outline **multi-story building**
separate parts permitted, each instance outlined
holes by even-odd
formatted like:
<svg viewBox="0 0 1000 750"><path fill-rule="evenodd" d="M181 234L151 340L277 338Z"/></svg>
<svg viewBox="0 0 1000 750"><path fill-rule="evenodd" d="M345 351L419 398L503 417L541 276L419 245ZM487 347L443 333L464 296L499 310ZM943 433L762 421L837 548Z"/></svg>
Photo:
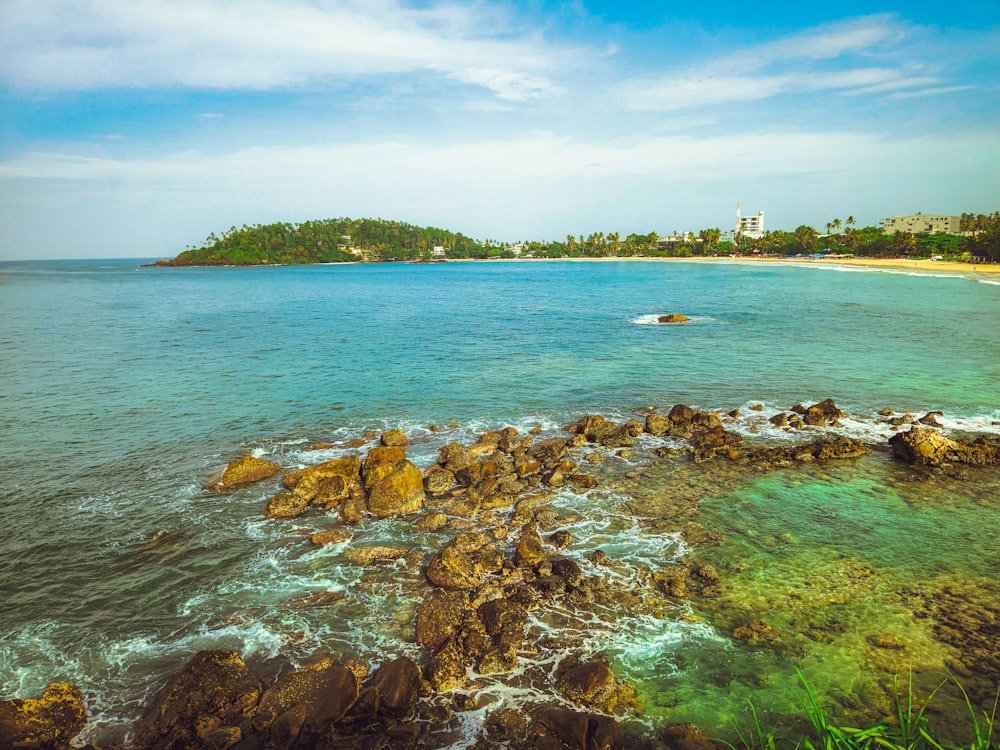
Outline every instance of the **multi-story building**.
<svg viewBox="0 0 1000 750"><path fill-rule="evenodd" d="M764 233L764 212L760 211L755 215L745 217L741 216L741 204L738 202L736 216L736 231L739 236L756 239L763 237Z"/></svg>
<svg viewBox="0 0 1000 750"><path fill-rule="evenodd" d="M930 232L960 233L961 216L936 215L917 213L918 214L892 217L881 220L880 225L884 233L889 235L901 232L916 234Z"/></svg>

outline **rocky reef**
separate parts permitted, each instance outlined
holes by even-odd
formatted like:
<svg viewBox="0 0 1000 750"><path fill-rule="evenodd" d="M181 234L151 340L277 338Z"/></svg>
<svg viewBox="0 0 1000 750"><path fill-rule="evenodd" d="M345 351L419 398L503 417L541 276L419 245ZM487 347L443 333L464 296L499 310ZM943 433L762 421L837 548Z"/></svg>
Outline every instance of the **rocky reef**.
<svg viewBox="0 0 1000 750"><path fill-rule="evenodd" d="M235 651L199 651L148 703L129 741L135 750L271 750L301 748L435 748L454 743L461 713L484 708L475 697L485 679L501 679L527 696L514 711L506 705L487 712L470 748L613 750L630 746L708 750L716 745L691 724L671 725L652 734L629 720L642 708L637 690L604 659L582 651L571 640L542 636L531 624L551 618L579 618L579 630L586 630L585 612L600 608L660 618L689 616L687 601L720 597L727 575L693 557L619 575L623 565L596 547L583 560L564 553L574 541L553 501L564 488L584 495L610 481L641 486L642 476L634 471L600 476L595 468L610 457L670 467L699 466L736 475L759 474L788 467L855 460L874 451L918 467L985 466L1000 463L1000 448L993 438L949 438L923 420L879 445L835 432L847 415L829 399L807 407L797 405L765 421L794 438L779 443L756 440L739 426L740 412L704 411L681 405L622 421L589 414L547 436L510 427L482 432L472 443L444 442L432 464L421 469L408 454L410 439L400 428L382 432L374 446L369 438L314 445L315 450L336 449L342 456L291 470L249 455L232 462L206 485L213 492L230 492L282 474L261 512L275 522L311 518L322 522L307 534L313 546L344 545L344 560L359 567L398 566L422 576L408 627L411 657L389 654L370 675L367 665L320 655L304 663L285 662L277 674L256 673ZM65 748L87 720L80 692L70 685L50 685L41 699L0 702L0 747ZM978 669L996 667L996 653L981 654L993 631L974 618L957 616L936 597L914 590L915 606L940 621L940 639L958 644L964 632L976 645L962 660ZM672 498L647 506L644 523L680 534L692 549L717 542L718 535L696 523L697 492L687 501L681 486ZM781 635L766 621L766 612L735 608L725 629L732 639L753 648L785 648ZM357 530L406 517L413 529L441 540L434 546L354 544ZM903 642L889 632L868 636L873 649L900 650ZM337 601L337 592L319 592L322 605Z"/></svg>

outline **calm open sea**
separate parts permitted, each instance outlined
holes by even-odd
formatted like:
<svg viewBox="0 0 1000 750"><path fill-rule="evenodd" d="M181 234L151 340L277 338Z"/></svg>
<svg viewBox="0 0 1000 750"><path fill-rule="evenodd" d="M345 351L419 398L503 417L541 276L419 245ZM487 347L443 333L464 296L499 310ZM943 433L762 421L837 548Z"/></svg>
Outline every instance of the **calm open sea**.
<svg viewBox="0 0 1000 750"><path fill-rule="evenodd" d="M307 450L309 445L400 425L418 440L410 452L421 467L431 464L438 444L425 427L460 423L446 438L466 440L487 427L543 425L548 431L590 412L623 418L647 407L743 408L763 402L766 414L830 397L854 416L845 429L883 439L872 419L879 409L941 410L946 427L1000 432L1000 284L987 278L734 263L584 262L404 264L250 268L139 268L140 260L0 262L0 698L35 695L49 681L72 680L82 686L93 718L85 739L106 743L124 738L145 697L199 648L232 647L249 658L302 657L321 648L376 664L387 656L419 653L412 640L413 579L369 580L334 549L313 550L301 537L300 523L264 521L260 511L273 485L217 497L200 489L212 471L248 451L290 467L337 455ZM858 664L867 637L860 624L884 617L878 632L916 629L900 591L904 581L987 577L999 568L995 479L932 488L940 503L883 456L833 471L792 471L736 481L705 493L705 516L729 534L715 561L734 570L727 598L683 622L646 619L593 630L593 647L638 685L651 721L697 721L720 733L746 696L758 696L765 709L780 713L799 665L849 708L872 690ZM845 558L876 572L862 610L821 597L794 606L812 606L812 627L841 635L808 642L767 662L734 650L720 624L754 608L781 611L781 596L754 560L779 568L782 585L818 569L835 581ZM627 521L607 526L587 514L615 515L615 497L598 501L567 493L559 508L580 518L573 555L604 545L635 565L662 566L683 552L676 537L649 535ZM403 518L362 528L361 540L425 543ZM331 610L291 606L306 595L341 590L347 597ZM916 630L909 637L925 660L944 659ZM649 324L668 311L692 316L680 327ZM805 631L800 611L775 625Z"/></svg>

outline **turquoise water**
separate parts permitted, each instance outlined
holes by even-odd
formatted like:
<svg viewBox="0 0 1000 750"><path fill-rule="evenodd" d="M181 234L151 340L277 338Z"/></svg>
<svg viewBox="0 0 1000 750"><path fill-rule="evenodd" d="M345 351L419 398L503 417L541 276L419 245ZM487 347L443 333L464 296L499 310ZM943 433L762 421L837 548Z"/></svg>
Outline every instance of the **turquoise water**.
<svg viewBox="0 0 1000 750"><path fill-rule="evenodd" d="M447 438L467 440L486 427L543 425L547 431L589 412L623 417L649 406L690 405L729 409L763 402L764 413L832 397L869 432L878 409L943 410L948 426L995 430L1000 410L1000 287L990 279L752 265L642 262L451 263L249 268L140 268L137 260L0 263L0 520L5 530L0 553L0 695L28 695L57 678L80 682L95 718L88 738L120 738L146 695L198 648L229 646L261 659L325 649L371 661L390 651L412 653L412 597L423 583L419 571L397 571L389 579L342 564L341 549L315 551L301 540L305 524L263 522L261 508L272 488L254 487L221 497L200 489L210 472L249 450L288 466L320 460L308 443L355 437L371 429L400 426L419 439L410 452L421 467L432 463L436 444L426 425L461 423ZM867 565L892 567L894 526L911 517L913 534L931 534L941 518L920 516L905 492L882 499L887 477L874 468L845 495L893 505L895 515L871 525L862 505L838 506L836 520L820 522L838 478L812 479L784 528L807 548L860 558ZM974 502L980 489L941 488L956 540L969 533L968 556L954 550L907 564L979 575L990 544L974 530L993 517ZM667 642L699 643L711 655L720 636L713 628L665 632L660 622L643 642L665 658ZM767 537L780 534L756 508L767 484L742 493L739 517L722 513L712 523L742 523ZM356 541L374 543L389 538L432 547L440 541L398 523L362 528ZM835 529L866 529L872 560L838 541ZM630 564L655 564L680 553L672 536ZM305 596L330 590L346 594L331 610L296 606ZM600 537L602 545L631 555L628 524ZM693 319L683 326L648 325L650 315L681 311ZM693 699L666 712L675 718L701 710ZM615 651L614 642L597 640L593 648ZM797 567L820 564L805 554Z"/></svg>

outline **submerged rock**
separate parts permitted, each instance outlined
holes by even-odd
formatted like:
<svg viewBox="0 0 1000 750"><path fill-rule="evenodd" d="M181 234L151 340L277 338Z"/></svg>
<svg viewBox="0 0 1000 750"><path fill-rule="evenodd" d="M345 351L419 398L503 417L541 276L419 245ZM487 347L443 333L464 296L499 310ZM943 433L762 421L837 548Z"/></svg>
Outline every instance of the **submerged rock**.
<svg viewBox="0 0 1000 750"><path fill-rule="evenodd" d="M733 634L734 637L755 646L768 645L776 641L778 637L777 633L771 626L759 619L755 618L734 629Z"/></svg>
<svg viewBox="0 0 1000 750"><path fill-rule="evenodd" d="M276 464L256 458L250 454L230 462L217 480L211 481L208 486L215 491L226 491L271 477L281 471L282 467Z"/></svg>
<svg viewBox="0 0 1000 750"><path fill-rule="evenodd" d="M75 685L64 683L52 683L47 686L39 699L16 699L8 701L0 701L0 748L36 748L50 750L61 750L70 748L70 741L83 729L87 719L87 714L80 691Z"/></svg>

